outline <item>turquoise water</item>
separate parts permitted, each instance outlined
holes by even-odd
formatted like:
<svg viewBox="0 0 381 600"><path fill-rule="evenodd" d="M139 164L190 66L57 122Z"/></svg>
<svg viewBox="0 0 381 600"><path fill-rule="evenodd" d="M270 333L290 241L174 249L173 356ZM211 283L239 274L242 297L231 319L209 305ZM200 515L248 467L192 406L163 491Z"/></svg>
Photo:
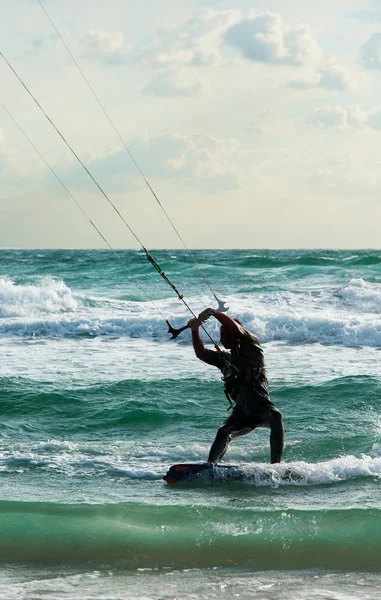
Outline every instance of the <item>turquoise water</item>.
<svg viewBox="0 0 381 600"><path fill-rule="evenodd" d="M235 315L262 340L268 367L271 398L285 416L286 442L282 465L269 465L269 432L265 428L233 442L224 460L245 470L245 481L224 481L223 475L170 487L161 479L172 463L205 461L216 431L228 414L219 371L195 359L188 330L176 340L170 340L164 318L179 328L189 319L185 307L138 250L119 253L134 277L108 251L0 250L0 570L0 596L6 598L216 598L220 597L259 598L379 598L381 563L381 392L381 251L265 251L213 250L193 252L198 266ZM192 259L181 250L151 252L196 313L215 302ZM299 480L287 483L281 477L291 463ZM218 342L218 326L212 319L206 325L212 337Z"/></svg>

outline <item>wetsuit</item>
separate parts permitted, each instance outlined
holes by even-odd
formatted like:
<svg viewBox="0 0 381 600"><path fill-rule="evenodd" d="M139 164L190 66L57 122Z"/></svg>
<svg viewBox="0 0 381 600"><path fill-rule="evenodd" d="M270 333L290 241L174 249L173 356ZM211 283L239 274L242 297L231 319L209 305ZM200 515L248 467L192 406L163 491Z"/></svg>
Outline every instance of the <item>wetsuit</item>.
<svg viewBox="0 0 381 600"><path fill-rule="evenodd" d="M217 367L221 370L225 384L225 391L234 402L234 406L231 414L218 431L209 453L208 462L215 464L221 460L226 452L231 439L247 434L257 427L269 427L271 431L270 437L271 459L272 463L280 462L283 449L284 439L283 420L281 412L277 409L271 401L268 392L268 384L263 352L258 338L225 314L216 312L214 315L227 330L231 329L234 333L236 341L230 352L209 350L204 347L197 331L192 336L194 348L197 356L205 362Z"/></svg>

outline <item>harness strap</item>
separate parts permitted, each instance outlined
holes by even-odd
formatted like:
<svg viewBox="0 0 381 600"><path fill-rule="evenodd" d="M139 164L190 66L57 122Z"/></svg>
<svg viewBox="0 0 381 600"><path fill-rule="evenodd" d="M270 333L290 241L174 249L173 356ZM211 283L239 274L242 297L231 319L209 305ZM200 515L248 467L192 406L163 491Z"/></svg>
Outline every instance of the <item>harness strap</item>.
<svg viewBox="0 0 381 600"><path fill-rule="evenodd" d="M222 377L222 380L225 384L224 393L229 403L228 411L232 409L236 403L235 399L229 393L226 388L226 381L225 377ZM259 366L257 367L252 367L251 370L255 372L254 378L259 384L259 379L262 374L266 371L266 367ZM240 374L244 372L247 368L247 367L240 370L231 363L229 364L233 367L236 372L235 378L233 379L237 380Z"/></svg>
<svg viewBox="0 0 381 600"><path fill-rule="evenodd" d="M232 409L234 405L232 401L232 399L226 389L224 389L224 392L227 399L229 403L229 408L228 406L227 411L231 410Z"/></svg>

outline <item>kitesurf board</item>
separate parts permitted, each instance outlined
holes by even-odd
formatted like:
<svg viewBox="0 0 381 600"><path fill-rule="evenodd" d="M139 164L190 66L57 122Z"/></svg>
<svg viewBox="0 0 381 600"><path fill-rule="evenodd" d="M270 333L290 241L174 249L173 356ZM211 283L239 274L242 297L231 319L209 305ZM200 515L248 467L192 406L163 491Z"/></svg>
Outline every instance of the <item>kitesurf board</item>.
<svg viewBox="0 0 381 600"><path fill-rule="evenodd" d="M272 471L269 464L270 470L257 469L253 464L249 470L245 470L241 467L234 465L220 465L212 466L207 463L191 463L189 464L178 464L171 466L167 473L163 478L168 484L173 484L186 481L206 481L210 480L227 481L249 481L253 483L274 483L278 482L297 483L302 483L305 478L303 474L299 471L286 466L281 469L279 473Z"/></svg>
<svg viewBox="0 0 381 600"><path fill-rule="evenodd" d="M237 473L238 467L233 465L219 465L215 467L210 465L207 463L192 463L190 464L179 464L171 466L167 473L163 478L168 484L173 484L181 481L190 480L194 481L197 480L197 475L204 473L207 479L214 479L217 468L219 472L221 469L227 475L235 472L238 478L239 473Z"/></svg>

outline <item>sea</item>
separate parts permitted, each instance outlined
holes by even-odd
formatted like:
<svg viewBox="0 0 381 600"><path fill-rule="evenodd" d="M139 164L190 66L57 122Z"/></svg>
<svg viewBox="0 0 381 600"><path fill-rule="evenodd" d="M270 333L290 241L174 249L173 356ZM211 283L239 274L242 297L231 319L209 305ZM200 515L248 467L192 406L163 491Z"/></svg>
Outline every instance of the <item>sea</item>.
<svg viewBox="0 0 381 600"><path fill-rule="evenodd" d="M284 415L285 446L282 464L270 465L269 429L261 428L232 442L223 462L238 466L244 477L227 480L222 469L209 476L169 486L162 478L172 464L205 461L216 432L229 414L219 370L200 361L194 356L189 328L172 340L166 322L179 329L193 314L148 261L143 250L45 250L2 249L0 255L0 599L43 599L164 599L357 600L381 599L381 250L151 250L152 255L194 313L217 304L214 294L226 303L229 314L258 336L265 351L271 399ZM219 326L213 317L205 324L204 342L211 350L219 340ZM289 469L299 474L296 479L285 477Z"/></svg>

